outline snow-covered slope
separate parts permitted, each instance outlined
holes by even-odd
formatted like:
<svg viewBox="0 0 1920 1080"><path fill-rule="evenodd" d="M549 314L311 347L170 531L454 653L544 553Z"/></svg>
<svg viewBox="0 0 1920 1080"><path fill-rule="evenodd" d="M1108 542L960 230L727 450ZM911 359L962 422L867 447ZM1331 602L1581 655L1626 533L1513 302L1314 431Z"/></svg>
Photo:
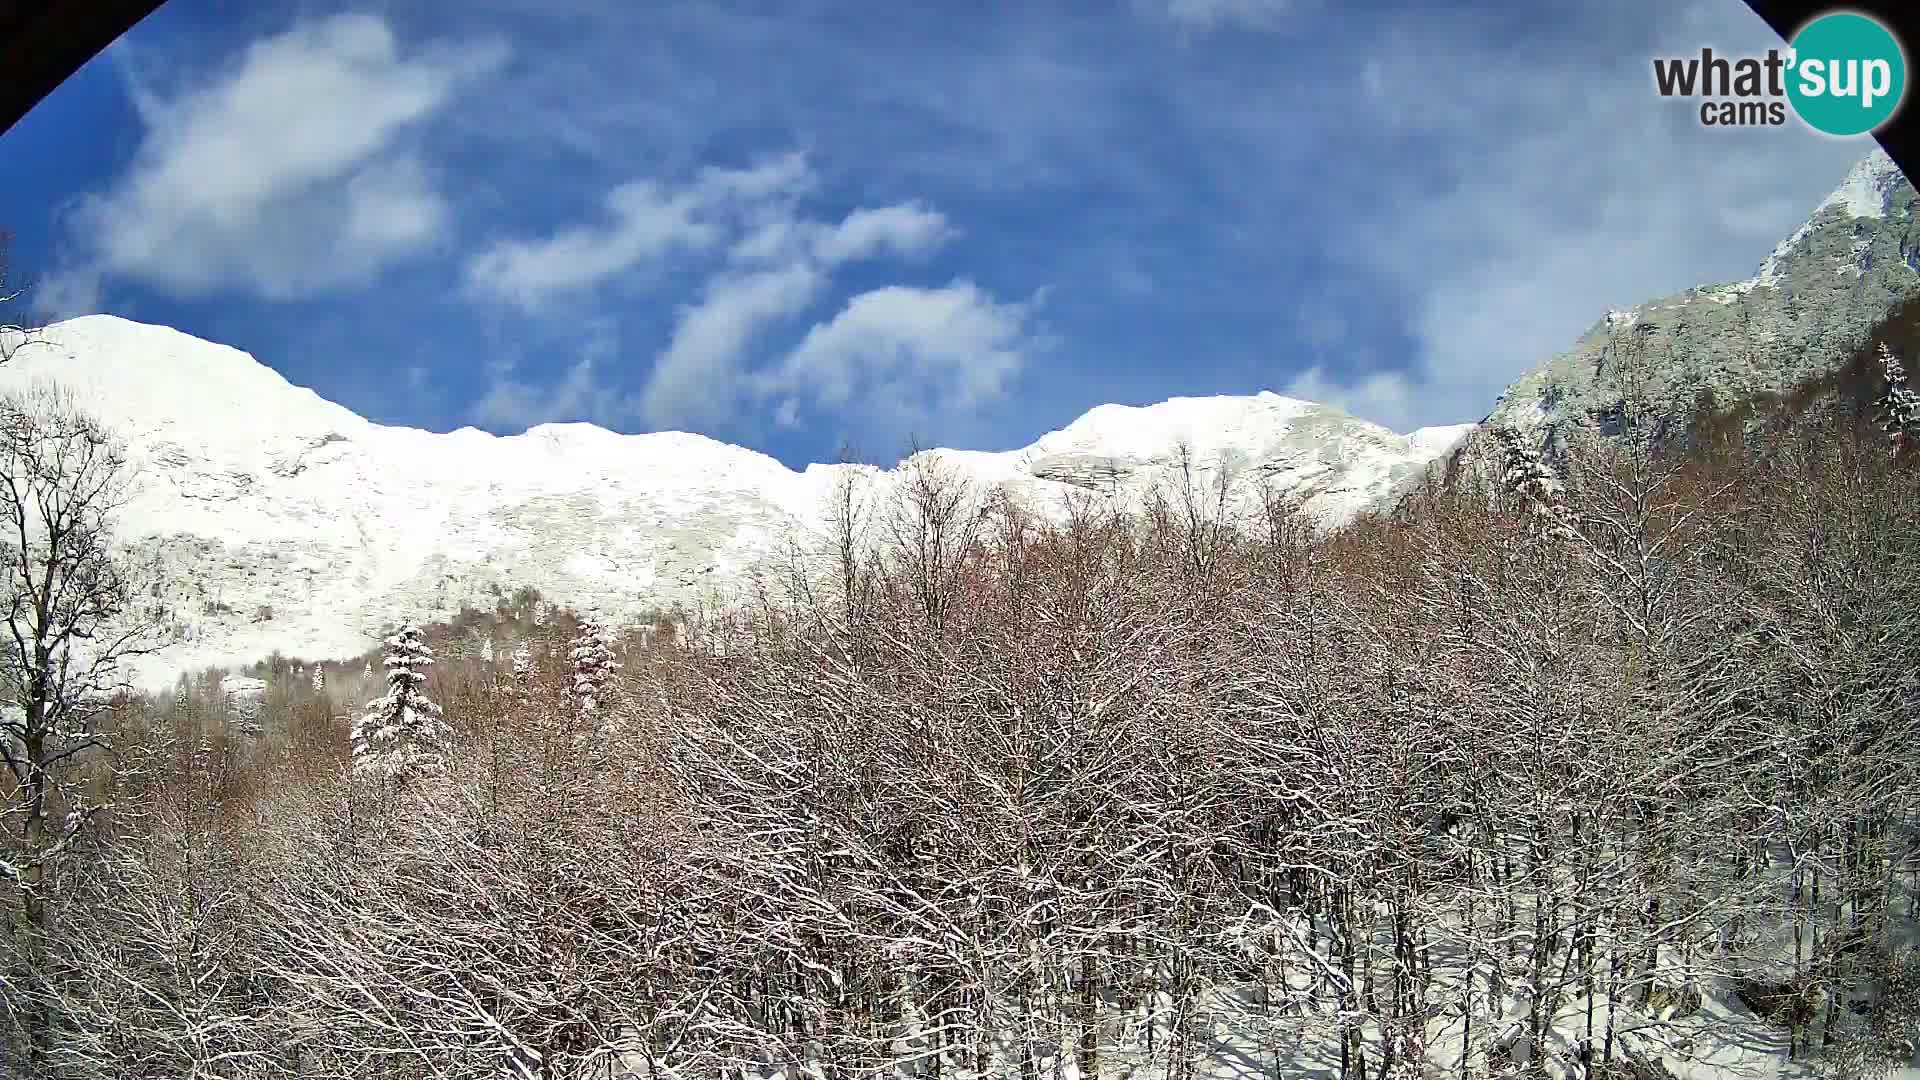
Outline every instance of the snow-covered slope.
<svg viewBox="0 0 1920 1080"><path fill-rule="evenodd" d="M138 494L120 518L122 539L159 553L169 595L190 636L140 672L141 682L156 686L182 670L249 662L273 650L315 659L357 654L400 618L437 619L529 584L558 602L615 617L724 597L791 538L809 542L841 477L852 476L879 498L903 474L863 467L814 465L798 473L761 453L687 433L619 434L586 424L543 425L507 438L468 428L445 434L378 425L289 382L248 354L165 328L104 315L57 324L0 370L0 389L57 380L125 438L139 473ZM1177 445L1185 441L1203 467L1225 463L1244 475L1248 492L1262 478L1295 495L1324 523L1335 524L1387 499L1394 488L1460 440L1470 427L1426 428L1405 437L1332 409L1263 392L1251 397L1182 398L1147 407L1103 406L1020 451L929 451L982 488L1003 484L1028 505L1046 512L1076 487L1134 500L1171 475Z"/></svg>

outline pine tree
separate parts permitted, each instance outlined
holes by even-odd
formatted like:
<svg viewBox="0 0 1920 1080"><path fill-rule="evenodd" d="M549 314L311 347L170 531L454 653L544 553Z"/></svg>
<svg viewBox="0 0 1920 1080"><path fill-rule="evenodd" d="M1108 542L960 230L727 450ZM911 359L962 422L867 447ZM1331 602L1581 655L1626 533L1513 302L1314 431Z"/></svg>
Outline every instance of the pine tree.
<svg viewBox="0 0 1920 1080"><path fill-rule="evenodd" d="M600 712L605 703L613 672L619 669L609 637L601 625L592 621L583 623L569 653L573 671L571 694L581 719L591 720Z"/></svg>
<svg viewBox="0 0 1920 1080"><path fill-rule="evenodd" d="M1920 393L1910 387L1902 363L1883 342L1879 349L1879 358L1888 388L1873 404L1882 411L1881 427L1894 439L1894 453L1898 453L1902 446L1920 438Z"/></svg>
<svg viewBox="0 0 1920 1080"><path fill-rule="evenodd" d="M1519 497L1530 513L1541 521L1544 538L1571 539L1575 536L1565 503L1563 486L1535 449L1513 429L1499 428L1493 432L1502 450L1502 478L1505 488Z"/></svg>
<svg viewBox="0 0 1920 1080"><path fill-rule="evenodd" d="M258 737L264 733L264 727L260 716L263 704L262 698L249 691L223 695L224 702L233 720L233 726L240 734L250 737Z"/></svg>
<svg viewBox="0 0 1920 1080"><path fill-rule="evenodd" d="M424 696L425 669L434 659L418 628L410 624L385 640L388 693L372 702L354 726L351 739L355 772L402 782L440 770L448 734L439 705Z"/></svg>

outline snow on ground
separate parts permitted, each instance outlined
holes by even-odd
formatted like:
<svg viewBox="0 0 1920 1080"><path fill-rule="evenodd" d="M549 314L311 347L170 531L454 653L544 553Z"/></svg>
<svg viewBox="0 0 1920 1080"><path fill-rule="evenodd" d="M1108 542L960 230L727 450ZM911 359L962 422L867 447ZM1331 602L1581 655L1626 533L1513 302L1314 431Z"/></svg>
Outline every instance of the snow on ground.
<svg viewBox="0 0 1920 1080"><path fill-rule="evenodd" d="M1340 1071L1338 1031L1329 1017L1300 1013L1275 999L1263 1006L1254 991L1226 987L1203 995L1195 1009L1197 1035L1192 1080L1336 1080ZM1623 1010L1616 1033L1615 1057L1657 1063L1680 1080L1798 1080L1815 1074L1812 1061L1787 1059L1787 1032L1754 1016L1738 1003L1712 996L1691 1016L1656 1021ZM1107 1012L1097 1080L1167 1080L1168 1025L1137 1010ZM1553 1080L1581 1080L1577 1063L1569 1064L1583 1035L1584 998L1571 997L1550 1037L1557 1056L1543 1070ZM997 1039L985 1075L965 1064L963 1055L955 1052L940 1074L948 1080L1013 1080L1020 1077L1020 1038L1008 1036ZM1457 1014L1436 1018L1427 1025L1428 1076L1458 1077L1462 1028ZM1036 1075L1051 1080L1083 1080L1072 1037L1036 1043ZM674 1075L670 1062L655 1062L658 1072L650 1072L643 1055L634 1054L621 1061L626 1076ZM1501 1030L1525 1024L1524 1001L1510 997L1504 1004L1505 1019L1490 1022ZM1377 1025L1364 1024L1370 1076L1379 1073L1380 1033ZM753 1080L784 1080L789 1070L771 1066L744 1071ZM1920 1080L1920 1067L1891 1068L1881 1080ZM1476 1015L1475 1046L1483 1052L1489 1018ZM1488 1075L1484 1053L1476 1053L1470 1064L1472 1077ZM897 1068L894 1075L904 1080L914 1074ZM1152 1049L1145 1032L1153 1023ZM817 1078L817 1067L804 1072ZM1603 1001L1595 1011L1604 1017Z"/></svg>
<svg viewBox="0 0 1920 1080"><path fill-rule="evenodd" d="M1701 1006L1689 1015L1676 1015L1671 1005L1648 1009L1628 990L1613 1021L1615 1058L1657 1064L1681 1080L1795 1080L1816 1075L1819 1058L1789 1060L1787 1028L1756 1015L1731 991L1730 971L1783 980L1795 969L1792 925L1782 919L1754 922L1738 947L1739 961L1722 960L1720 974L1700 973ZM1339 1074L1338 1030L1325 986L1316 989L1314 968L1295 952L1265 990L1223 984L1199 995L1189 1030L1197 1036L1192 1080L1334 1080ZM1425 1026L1429 1077L1461 1077L1462 1019L1456 1007L1461 977L1470 967L1475 973L1471 1076L1488 1076L1486 1049L1490 1041L1509 1043L1527 1024L1524 951L1505 963L1508 992L1501 995L1497 1019L1486 1008L1487 975L1502 951L1454 915L1438 913L1428 925L1434 1012ZM1147 1003L1107 996L1101 1008L1098 1080L1165 1080L1173 1001L1161 992ZM1589 998L1570 986L1551 1025L1545 1075L1555 1080L1582 1080L1577 1050L1591 1030L1596 1046L1603 1045L1608 1018L1604 990ZM955 1050L940 1072L944 1080L1018 1080L1023 1041L1011 1030L993 1042L986 1073L973 1069L969 1056ZM1036 1039L1037 1079L1084 1080L1076 1056L1077 1028ZM1891 947L1920 949L1920 921L1897 914L1912 910L1915 882L1891 881ZM1368 1020L1362 1024L1370 1075L1378 1075L1382 1031ZM1764 874L1777 896L1789 887L1786 862L1777 860ZM772 1064L744 1072L752 1080L786 1080L787 1070ZM1920 1080L1920 1068L1911 1064L1878 1074L1881 1080ZM670 1066L651 1073L639 1054L626 1063L634 1077L672 1075ZM1304 916L1286 916L1295 940L1312 940ZM899 1040L892 1051L903 1062L921 1052L915 1040ZM893 1073L900 1080L926 1075L898 1066ZM1250 927L1244 938L1252 959L1255 933ZM1384 936L1374 944L1384 958L1390 951ZM1603 957L1609 948L1603 934L1597 946ZM1471 956L1463 943L1481 942ZM1390 992L1383 972L1380 994ZM1514 1065L1525 1065L1524 1049Z"/></svg>
<svg viewBox="0 0 1920 1080"><path fill-rule="evenodd" d="M1479 424L1461 424L1420 428L1408 434L1407 439L1417 455L1430 454L1437 457L1453 450L1478 428Z"/></svg>
<svg viewBox="0 0 1920 1080"><path fill-rule="evenodd" d="M797 472L765 454L682 431L622 435L588 424L547 424L507 437L467 428L444 434L375 424L288 381L244 352L165 328L105 315L59 323L0 370L0 390L55 380L127 439L139 476L139 491L120 519L121 535L159 554L186 640L141 667L139 682L160 687L181 671L250 662L273 650L317 660L359 653L404 618L431 622L529 584L561 602L618 617L723 599L791 538L812 542L835 486L852 477L866 499L884 499L905 478L905 470L818 464ZM1150 406L1104 405L1023 449L1001 452L934 450L926 453L981 488L1002 484L1035 510L1053 510L1070 490L1107 491L1134 501L1175 474L1176 443L1188 442L1202 466L1228 462L1250 487L1262 478L1287 488L1323 523L1336 524L1386 499L1468 428L1430 428L1405 437L1329 408L1264 392L1250 397L1180 398Z"/></svg>
<svg viewBox="0 0 1920 1080"><path fill-rule="evenodd" d="M237 699L256 698L263 696L268 690L267 681L254 677L234 674L225 676L222 680L220 686L222 694L229 698Z"/></svg>

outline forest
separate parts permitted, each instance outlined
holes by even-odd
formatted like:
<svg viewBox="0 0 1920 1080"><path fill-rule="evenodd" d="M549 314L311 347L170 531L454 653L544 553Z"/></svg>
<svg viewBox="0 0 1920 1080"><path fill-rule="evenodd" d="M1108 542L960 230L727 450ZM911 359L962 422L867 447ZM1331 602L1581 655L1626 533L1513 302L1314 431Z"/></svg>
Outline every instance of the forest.
<svg viewBox="0 0 1920 1080"><path fill-rule="evenodd" d="M1119 1080L1746 1075L1882 1076L1913 1061L1920 1010L1920 757L1914 750L1920 573L1920 404L1884 334L1845 371L1788 398L1662 423L1643 383L1658 366L1621 348L1613 432L1544 452L1516 432L1486 432L1392 511L1328 534L1249 474L1181 467L1142 510L1081 490L1040 514L917 457L903 492L880 501L848 481L813 537L727 605L664 613L646 627L600 625L525 591L450 623L400 627L380 650L347 662L263 661L260 694L236 698L215 674L184 678L173 695L108 694L63 639L95 641L143 607L137 570L103 543L111 517L59 499L78 464L114 461L111 436L72 414L52 427L18 399L5 407L14 710L5 808L3 1050L13 1074L36 1077L721 1078Z"/></svg>

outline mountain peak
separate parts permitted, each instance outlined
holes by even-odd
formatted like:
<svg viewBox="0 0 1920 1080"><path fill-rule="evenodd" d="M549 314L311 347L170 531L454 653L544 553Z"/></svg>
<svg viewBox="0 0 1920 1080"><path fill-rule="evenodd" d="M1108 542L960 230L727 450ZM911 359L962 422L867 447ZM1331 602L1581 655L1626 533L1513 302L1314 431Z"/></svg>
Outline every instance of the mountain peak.
<svg viewBox="0 0 1920 1080"><path fill-rule="evenodd" d="M1778 244L1762 263L1754 277L1727 287L1742 292L1761 285L1778 287L1785 263L1832 210L1842 221L1863 218L1883 219L1891 212L1894 196L1907 179L1898 166L1884 150L1877 146L1855 163L1841 183L1814 209L1809 218Z"/></svg>
<svg viewBox="0 0 1920 1080"><path fill-rule="evenodd" d="M1831 207L1838 207L1852 217L1884 218L1888 212L1894 193L1906 179L1898 166L1884 150L1876 145L1869 153L1854 165L1843 181L1816 209L1815 215Z"/></svg>
<svg viewBox="0 0 1920 1080"><path fill-rule="evenodd" d="M52 379L70 390L84 407L122 426L154 431L188 426L223 442L251 442L327 430L358 431L367 422L307 388L295 386L275 370L242 350L202 340L175 328L100 313L59 322L45 328L39 342L20 350L6 366L9 385Z"/></svg>
<svg viewBox="0 0 1920 1080"><path fill-rule="evenodd" d="M1218 444L1237 441L1252 428L1271 430L1323 407L1261 390L1256 395L1179 396L1148 404L1103 404L1090 409L1063 428L1042 437L1033 448L1050 450L1097 445L1111 452L1158 453L1182 443L1201 451Z"/></svg>

